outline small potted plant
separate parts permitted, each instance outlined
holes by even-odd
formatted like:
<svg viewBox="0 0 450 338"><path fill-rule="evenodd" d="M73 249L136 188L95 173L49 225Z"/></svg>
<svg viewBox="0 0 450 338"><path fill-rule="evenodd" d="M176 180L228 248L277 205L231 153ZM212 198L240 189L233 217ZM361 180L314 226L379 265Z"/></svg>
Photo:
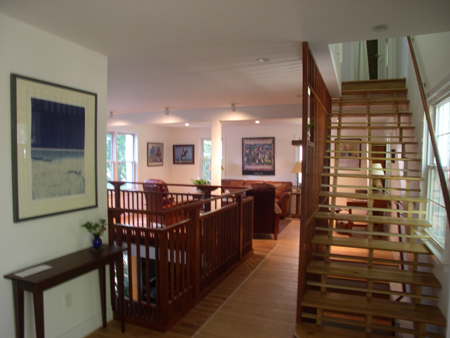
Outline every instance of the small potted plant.
<svg viewBox="0 0 450 338"><path fill-rule="evenodd" d="M193 179L191 179L192 183L197 186L200 185L210 185L210 182L206 180L200 178L195 180ZM204 191L197 187L197 191L201 194L204 194Z"/></svg>
<svg viewBox="0 0 450 338"><path fill-rule="evenodd" d="M314 118L313 116L310 120L310 121L307 126L308 140L310 140L311 136L311 132L312 128L314 125Z"/></svg>
<svg viewBox="0 0 450 338"><path fill-rule="evenodd" d="M88 230L88 232L93 234L94 235L93 246L94 250L97 251L101 251L102 241L100 237L104 232L107 228L106 227L106 220L104 219L99 219L98 223L87 222L85 223L80 226Z"/></svg>

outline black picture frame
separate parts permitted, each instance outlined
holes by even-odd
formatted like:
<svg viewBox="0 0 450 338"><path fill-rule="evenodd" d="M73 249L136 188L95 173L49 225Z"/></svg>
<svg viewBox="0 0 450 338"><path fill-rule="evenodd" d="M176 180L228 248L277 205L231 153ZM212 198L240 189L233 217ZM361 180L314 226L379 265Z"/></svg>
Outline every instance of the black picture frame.
<svg viewBox="0 0 450 338"><path fill-rule="evenodd" d="M242 175L275 175L275 137L256 137L254 138L242 138Z"/></svg>
<svg viewBox="0 0 450 338"><path fill-rule="evenodd" d="M79 210L98 206L97 178L97 94L11 73L11 131L13 198L13 220L16 222Z"/></svg>
<svg viewBox="0 0 450 338"><path fill-rule="evenodd" d="M195 162L195 149L194 145L173 145L173 164L194 164Z"/></svg>

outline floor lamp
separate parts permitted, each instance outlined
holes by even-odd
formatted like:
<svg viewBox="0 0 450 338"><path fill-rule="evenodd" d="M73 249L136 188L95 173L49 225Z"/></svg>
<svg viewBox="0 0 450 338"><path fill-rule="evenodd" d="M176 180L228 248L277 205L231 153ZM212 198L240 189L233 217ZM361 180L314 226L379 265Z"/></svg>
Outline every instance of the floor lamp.
<svg viewBox="0 0 450 338"><path fill-rule="evenodd" d="M373 177L373 187L377 188L378 189L374 189L379 193L383 193L382 192L383 185L381 179L384 175L384 173L383 168L381 163L373 163L372 166L372 173L371 173Z"/></svg>
<svg viewBox="0 0 450 338"><path fill-rule="evenodd" d="M291 173L296 173L297 175L297 192L299 189L299 176L298 174L302 172L302 162L296 162L294 165L293 169L292 169Z"/></svg>

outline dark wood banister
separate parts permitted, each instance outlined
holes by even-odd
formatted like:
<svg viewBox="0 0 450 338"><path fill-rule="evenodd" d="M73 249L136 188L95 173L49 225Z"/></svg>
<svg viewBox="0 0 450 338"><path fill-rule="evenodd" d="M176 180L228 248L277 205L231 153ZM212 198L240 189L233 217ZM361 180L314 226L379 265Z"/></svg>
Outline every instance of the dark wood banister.
<svg viewBox="0 0 450 338"><path fill-rule="evenodd" d="M425 92L423 88L423 84L420 73L412 42L410 35L407 38L412 59L418 83L419 90L427 122L428 130L430 137L435 158L439 177L441 185L448 222L450 228L450 199L449 190L446 182L441 160L439 153L436 139L433 127L429 110L428 102L426 98Z"/></svg>

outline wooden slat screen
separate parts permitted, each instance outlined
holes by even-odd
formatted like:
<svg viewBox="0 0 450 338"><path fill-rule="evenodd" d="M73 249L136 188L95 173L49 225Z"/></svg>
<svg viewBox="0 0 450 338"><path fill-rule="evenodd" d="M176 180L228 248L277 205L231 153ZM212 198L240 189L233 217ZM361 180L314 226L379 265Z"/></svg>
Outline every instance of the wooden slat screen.
<svg viewBox="0 0 450 338"><path fill-rule="evenodd" d="M321 188L321 183L328 183L323 181L322 174L324 165L330 161L324 159L325 153L327 148L326 139L329 132L327 126L329 122L329 114L331 110L331 98L318 68L316 64L307 42L303 42L303 84L302 119L303 123L302 130L302 143L303 151L302 174L302 190L301 209L300 251L299 266L298 294L297 307L297 322L301 322L301 303L306 287L306 268L311 256L311 242L316 232L315 228L318 221L314 218L318 211L319 199L319 195ZM311 129L311 136L308 140L307 123L312 118L315 124Z"/></svg>

